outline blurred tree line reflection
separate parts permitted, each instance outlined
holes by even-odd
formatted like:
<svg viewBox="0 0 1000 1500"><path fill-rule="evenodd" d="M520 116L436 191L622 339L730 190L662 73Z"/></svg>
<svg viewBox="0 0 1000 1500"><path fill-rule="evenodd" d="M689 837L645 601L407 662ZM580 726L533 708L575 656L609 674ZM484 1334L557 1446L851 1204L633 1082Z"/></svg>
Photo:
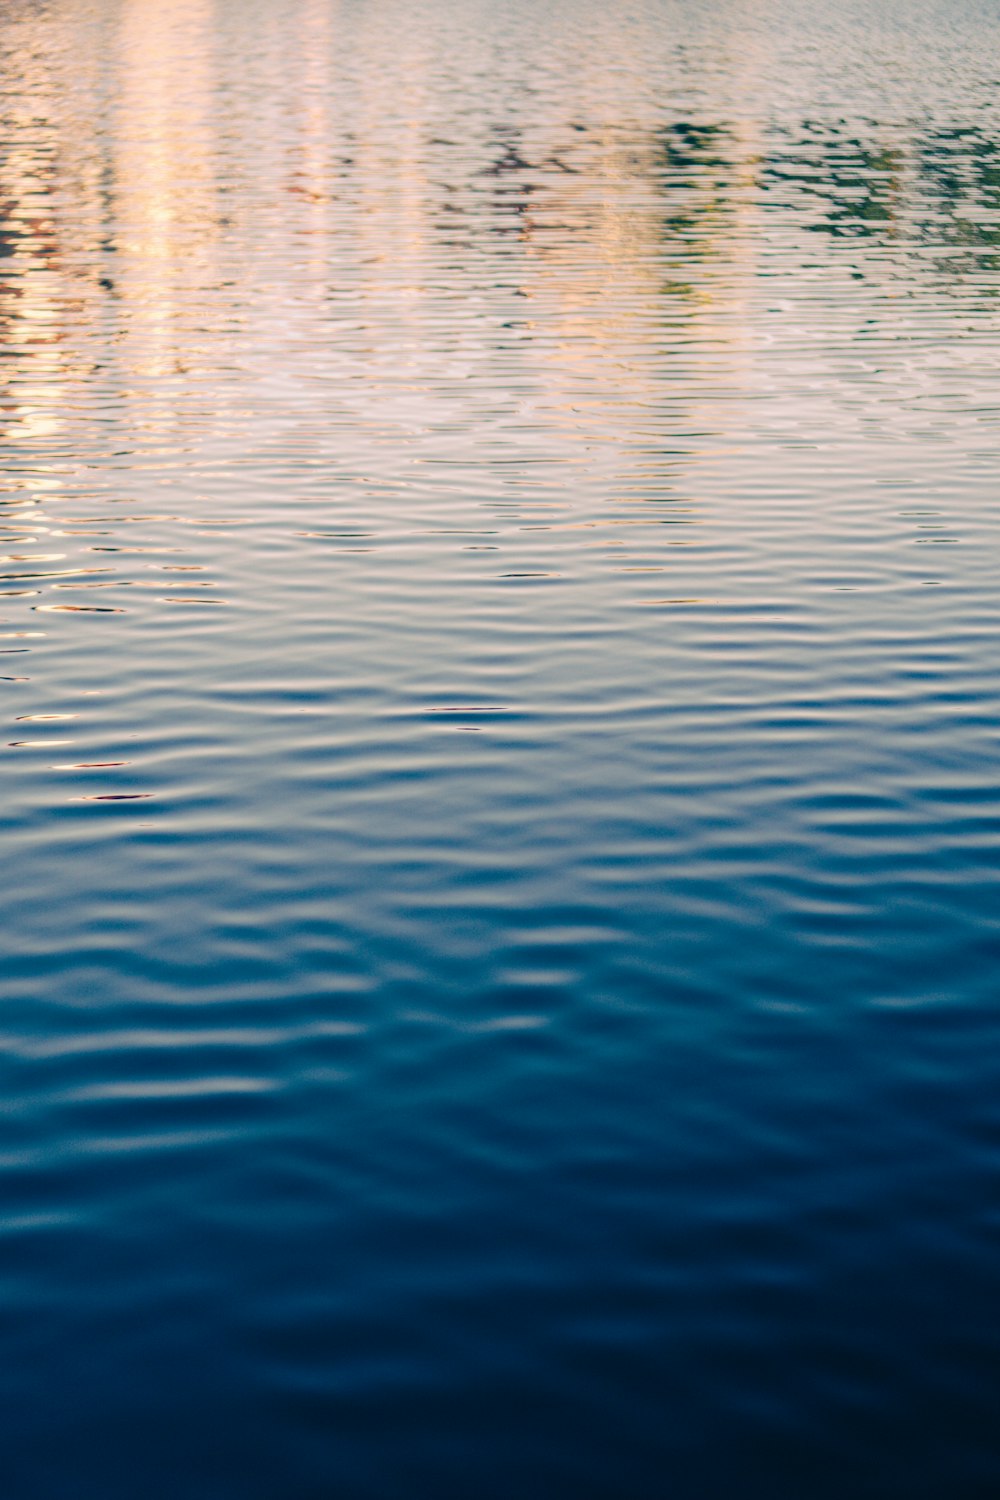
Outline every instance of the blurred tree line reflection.
<svg viewBox="0 0 1000 1500"><path fill-rule="evenodd" d="M494 178L493 195L507 212L495 232L555 238L594 219L593 180L596 171L615 190L642 180L655 186L661 203L657 226L662 246L675 249L689 262L719 254L748 201L785 214L791 226L840 239L873 239L976 252L974 264L980 271L1000 268L1000 142L978 126L938 127L918 132L889 131L870 121L867 134L854 123L806 121L794 129L783 125L757 131L744 123L676 121L647 132L574 125L575 135L545 156L511 144L509 133L498 140L496 157L479 175ZM580 173L581 191L555 177L553 166L562 174ZM961 271L965 262L950 255L950 268ZM683 278L669 289L684 291Z"/></svg>

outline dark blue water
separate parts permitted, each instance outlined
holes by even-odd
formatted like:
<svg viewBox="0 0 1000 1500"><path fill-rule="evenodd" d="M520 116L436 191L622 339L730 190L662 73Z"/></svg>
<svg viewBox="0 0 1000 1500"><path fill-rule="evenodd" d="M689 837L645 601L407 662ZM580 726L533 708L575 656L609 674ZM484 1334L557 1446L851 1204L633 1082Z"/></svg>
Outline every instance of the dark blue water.
<svg viewBox="0 0 1000 1500"><path fill-rule="evenodd" d="M3 849L0 1062L0 1495L17 1500L993 1500L1000 1487L1000 16L978 0L760 0L556 0L0 0L0 680Z"/></svg>

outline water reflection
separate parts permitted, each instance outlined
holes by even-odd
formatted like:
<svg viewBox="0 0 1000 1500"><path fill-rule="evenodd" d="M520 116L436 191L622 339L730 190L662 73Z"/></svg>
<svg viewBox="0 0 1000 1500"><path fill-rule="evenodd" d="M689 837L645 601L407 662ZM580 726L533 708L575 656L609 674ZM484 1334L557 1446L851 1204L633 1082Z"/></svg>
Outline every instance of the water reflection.
<svg viewBox="0 0 1000 1500"><path fill-rule="evenodd" d="M228 382L226 356L267 341L298 361L306 352L314 317L349 316L339 336L343 359L361 354L366 305L380 322L395 307L402 347L426 346L427 308L448 276L469 291L481 275L502 273L526 305L502 325L532 345L532 300L560 303L565 324L560 351L667 338L671 327L687 342L682 306L732 305L741 279L774 225L920 256L926 246L942 273L978 276L997 268L998 141L977 128L903 131L808 121L795 128L678 119L641 131L611 122L569 118L528 147L517 127L499 127L474 150L412 119L390 159L356 119L340 144L325 91L324 34L314 12L305 11L303 48L310 60L291 128L289 156L276 156L257 127L243 149L258 156L251 185L232 149L237 124L220 105L213 73L210 15L193 1L180 9L123 8L113 79L92 80L87 101L104 124L86 148L69 121L39 119L9 139L2 166L0 318L5 329L8 441L55 440L74 384L92 367L111 421L122 423L142 446L165 451L203 424L206 386L221 394ZM662 371L636 381L633 400L647 400ZM361 320L355 345L348 311L352 301ZM710 339L719 338L730 314L723 312Z"/></svg>
<svg viewBox="0 0 1000 1500"><path fill-rule="evenodd" d="M843 6L504 0L6 0L0 19L0 747L5 845L0 1243L6 1253L0 1417L9 1494L156 1500L563 1498L753 1500L935 1500L996 1494L996 1241L981 1207L995 1199L997 732L996 461L1000 180L995 21L976 0Z"/></svg>

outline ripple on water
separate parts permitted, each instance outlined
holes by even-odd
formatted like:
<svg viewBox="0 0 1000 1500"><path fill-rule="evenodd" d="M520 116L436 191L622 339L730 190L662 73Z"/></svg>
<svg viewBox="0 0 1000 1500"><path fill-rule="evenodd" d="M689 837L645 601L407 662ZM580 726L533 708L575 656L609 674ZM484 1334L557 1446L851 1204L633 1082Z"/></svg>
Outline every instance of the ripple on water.
<svg viewBox="0 0 1000 1500"><path fill-rule="evenodd" d="M998 1493L998 927L997 404L1000 176L996 17L977 0L768 5L407 3L8 0L0 43L0 430L0 656L5 748L0 1184L0 1434L10 1498L117 1497L622 1500L802 1499L983 1500Z"/></svg>

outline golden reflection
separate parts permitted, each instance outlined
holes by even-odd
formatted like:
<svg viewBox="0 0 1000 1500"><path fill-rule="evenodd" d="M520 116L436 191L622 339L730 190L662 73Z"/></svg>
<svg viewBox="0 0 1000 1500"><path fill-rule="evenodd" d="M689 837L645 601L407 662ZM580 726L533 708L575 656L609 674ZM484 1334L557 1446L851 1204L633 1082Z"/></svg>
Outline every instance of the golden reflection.
<svg viewBox="0 0 1000 1500"><path fill-rule="evenodd" d="M311 278L322 282L328 269L328 237L332 226L328 152L330 144L332 80L329 72L332 42L330 8L320 0L314 0L313 4L304 6L297 17L290 18L292 25L298 23L295 39L300 59L300 91L294 104L295 127L289 152L286 192L298 200L305 213L305 221L300 225L299 234L307 239L305 266Z"/></svg>
<svg viewBox="0 0 1000 1500"><path fill-rule="evenodd" d="M387 468L406 466L405 444L460 427L470 447L480 424L494 446L512 459L497 483L513 492L535 484L513 462L543 456L556 435L566 461L602 471L608 494L622 506L669 500L676 519L695 523L689 471L718 455L713 431L739 432L731 412L753 385L750 302L761 244L760 181L824 188L820 228L831 234L901 234L915 155L902 147L856 141L855 182L830 167L836 132L791 134L781 154L749 119L685 117L655 95L630 92L653 24L611 17L599 49L590 37L571 57L559 86L530 95L502 82L468 140L456 120L443 121L441 58L432 39L414 31L388 52L372 21L323 0L255 13L252 27L216 0L120 0L81 41L75 117L44 48L22 49L23 95L13 108L0 178L0 322L8 364L0 418L8 443L33 446L32 489L50 493L62 484L53 454L83 401L103 433L177 456L194 430L245 399L264 441L311 443L330 414L381 440ZM720 65L751 92L759 62L747 38L737 65L721 37ZM245 349L270 351L259 392L248 393L240 364ZM297 400L319 370L328 388L326 403ZM480 62L503 72L502 50ZM991 232L967 219L966 236Z"/></svg>
<svg viewBox="0 0 1000 1500"><path fill-rule="evenodd" d="M69 307L52 209L54 132L40 124L12 138L0 168L0 307L0 331L5 377L0 428L5 442L22 445L45 443L58 435L64 423L64 354L59 347L64 338L63 320Z"/></svg>
<svg viewBox="0 0 1000 1500"><path fill-rule="evenodd" d="M214 36L212 0L173 0L167 5L131 0L122 6L116 58L116 100L112 115L114 151L112 166L119 234L116 288L128 326L131 370L147 378L183 373L192 358L192 304L212 265L213 246L219 235L213 153ZM142 392L141 409L156 431L172 431L173 402L153 385Z"/></svg>

